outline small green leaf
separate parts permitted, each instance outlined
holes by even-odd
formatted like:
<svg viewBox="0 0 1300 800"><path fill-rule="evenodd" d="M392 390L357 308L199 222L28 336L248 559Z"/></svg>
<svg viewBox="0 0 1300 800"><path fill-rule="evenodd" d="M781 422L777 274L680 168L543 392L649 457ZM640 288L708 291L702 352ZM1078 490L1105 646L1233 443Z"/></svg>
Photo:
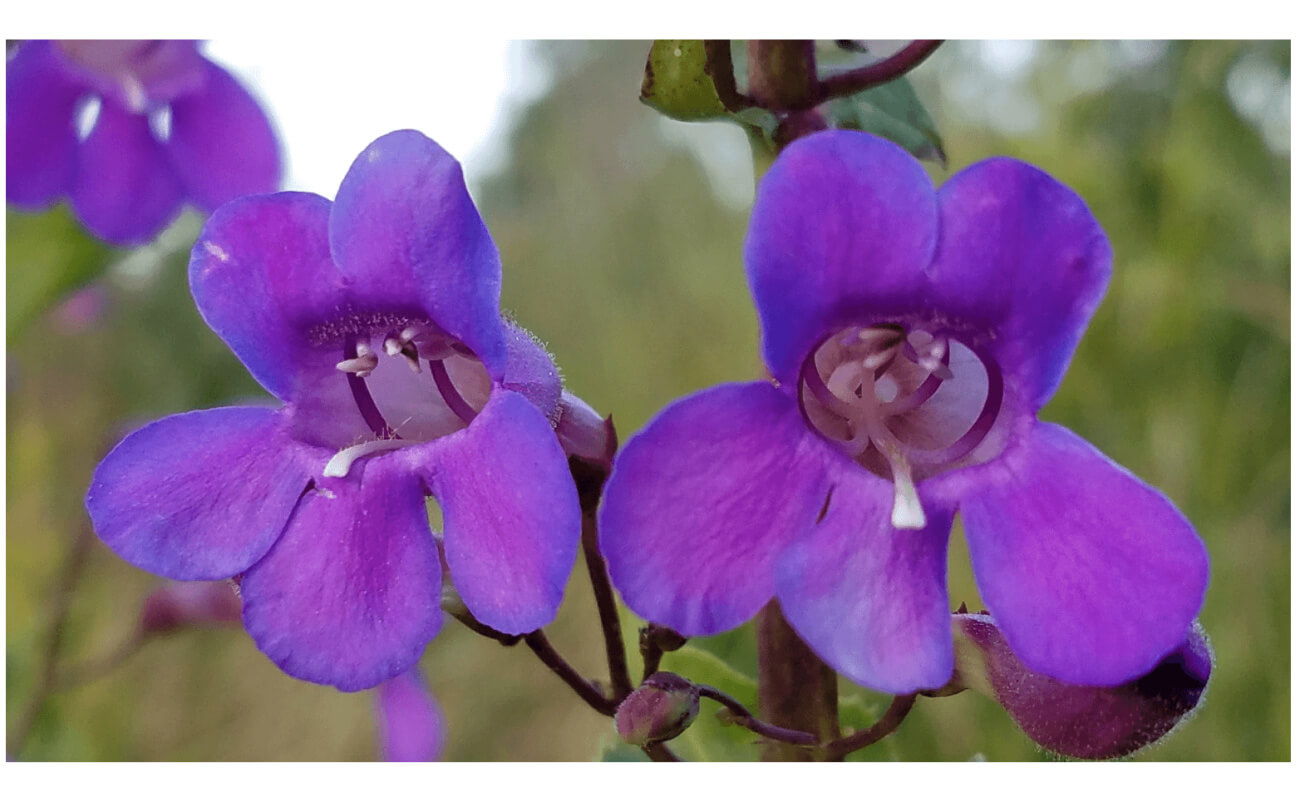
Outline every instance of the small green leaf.
<svg viewBox="0 0 1300 800"><path fill-rule="evenodd" d="M919 159L932 160L946 167L946 154L937 128L906 78L900 78L853 95L827 101L820 108L829 126L870 132L897 143Z"/></svg>
<svg viewBox="0 0 1300 800"><path fill-rule="evenodd" d="M652 45L647 61L641 91L641 100L670 118L686 121L694 121L724 118L747 104L737 92L731 62L729 42L722 40L656 40Z"/></svg>
<svg viewBox="0 0 1300 800"><path fill-rule="evenodd" d="M43 214L7 212L6 263L7 314L6 337L10 342L35 318L70 291L88 283L104 271L114 258L114 250L86 234L72 217L66 206L61 205Z"/></svg>

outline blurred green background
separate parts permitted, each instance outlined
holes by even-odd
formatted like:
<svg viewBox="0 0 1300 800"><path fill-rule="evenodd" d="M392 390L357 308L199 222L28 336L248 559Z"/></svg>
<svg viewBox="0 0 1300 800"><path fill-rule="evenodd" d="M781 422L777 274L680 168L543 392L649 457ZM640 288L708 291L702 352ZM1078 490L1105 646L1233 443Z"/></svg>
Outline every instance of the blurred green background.
<svg viewBox="0 0 1300 800"><path fill-rule="evenodd" d="M1172 498L1194 522L1211 550L1212 579L1202 619L1218 655L1213 679L1197 717L1138 760L1287 759L1290 753L1289 300L1290 49L1288 43L952 43L912 74L916 90L940 128L952 169L1002 153L1038 164L1081 193L1106 228L1115 250L1115 278L1057 396L1041 416L1069 426ZM758 375L757 327L739 259L753 183L744 134L719 123L695 125L664 120L636 100L647 43L529 44L549 74L549 89L515 117L505 165L471 188L505 261L504 305L549 344L570 389L613 418L625 439L673 398L709 385ZM187 216L152 246L130 253L107 250L84 238L61 208L43 216L7 215L7 717L11 731L33 688L66 554L86 522L81 499L95 463L126 428L165 414L255 399L261 391L199 317L188 294L184 263L201 221ZM344 694L284 677L239 630L205 630L157 639L99 681L50 696L16 757L24 759L369 759L375 755L370 693ZM613 740L612 724L580 703L522 647L505 648L449 623L421 662L449 721L448 759L497 760L591 759ZM968 693L921 701L898 735L861 756L873 759L1046 759L991 700ZM160 581L123 563L95 540L69 607L61 664L80 665L109 652L133 630L141 599ZM578 569L550 638L591 676L604 672L593 604ZM743 630L668 659L664 665L741 690L754 662L752 636ZM707 704L700 723L676 748L687 757L756 757L751 734L720 730ZM961 537L955 537L951 563L952 600L979 604ZM844 685L845 716L851 724L883 709L885 698ZM106 273L72 304L45 311L48 300L110 265Z"/></svg>

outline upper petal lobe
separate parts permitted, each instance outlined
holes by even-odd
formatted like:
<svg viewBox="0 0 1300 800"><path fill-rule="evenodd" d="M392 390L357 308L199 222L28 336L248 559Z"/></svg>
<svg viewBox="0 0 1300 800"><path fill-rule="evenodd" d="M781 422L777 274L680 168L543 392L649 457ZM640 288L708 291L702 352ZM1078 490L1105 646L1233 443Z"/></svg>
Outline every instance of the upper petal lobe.
<svg viewBox="0 0 1300 800"><path fill-rule="evenodd" d="M227 201L246 195L273 192L279 187L281 167L277 141L266 115L248 91L224 70L210 62L204 62L206 77L200 90L181 96L171 104L171 132L165 146L191 201L209 213Z"/></svg>
<svg viewBox="0 0 1300 800"><path fill-rule="evenodd" d="M1202 603L1208 578L1206 549L1189 523L1165 497L1127 472L1076 435L1059 426L1039 422L998 461L986 465L959 503L981 594L1015 653L1031 669L1070 684L1114 686L1143 674L1181 643Z"/></svg>
<svg viewBox="0 0 1300 800"><path fill-rule="evenodd" d="M185 413L159 420L127 436L97 467L85 503L96 532L111 549L129 563L153 573L178 580L222 579L238 574L261 558L278 538L309 479L312 468L309 456L285 434L282 416L271 409L235 407Z"/></svg>
<svg viewBox="0 0 1300 800"><path fill-rule="evenodd" d="M1042 406L1056 389L1089 320L1102 298L1110 275L1111 251L1107 237L1079 195L1035 167L1007 158L995 158L973 165L954 176L940 191L940 239L935 261L927 270L934 287L935 304L954 318L992 330L994 337L989 346L1001 367L1009 372L1033 411Z"/></svg>
<svg viewBox="0 0 1300 800"><path fill-rule="evenodd" d="M473 349L496 381L501 379L505 361L505 341L499 314L501 267L497 250L468 193L459 163L429 138L415 131L402 129L379 138L357 157L340 187L333 208L330 225L330 246L339 268L352 279L360 299L378 307L402 307L418 301L435 323Z"/></svg>
<svg viewBox="0 0 1300 800"><path fill-rule="evenodd" d="M828 493L823 468L824 446L806 426L792 400L768 383L720 385L674 402L630 441L617 457L600 512L601 549L609 563L611 579L631 609L644 618L668 625L686 635L712 635L737 626L751 618L774 594L777 562L787 545L810 529Z"/></svg>
<svg viewBox="0 0 1300 800"><path fill-rule="evenodd" d="M342 348L326 350L312 345L310 330L337 315L348 299L343 276L333 265L328 246L329 201L314 194L286 192L274 195L245 197L222 206L208 221L192 251L189 272L191 290L203 318L231 348L258 381L274 395L287 401L303 398L335 407L338 413L357 416L344 380L333 366L343 357ZM358 415L357 429L365 429Z"/></svg>
<svg viewBox="0 0 1300 800"><path fill-rule="evenodd" d="M35 41L21 44L6 68L6 201L32 211L49 205L70 188L75 170L77 142L75 126L75 114L80 97L85 93L84 87L68 78L58 63L50 42Z"/></svg>
<svg viewBox="0 0 1300 800"><path fill-rule="evenodd" d="M321 478L317 472L315 487L304 495L277 544L247 572L241 584L245 627L263 652L290 676L351 691L373 687L411 668L440 627L441 564L429 525L420 481L395 459L380 457L360 460L345 479Z"/></svg>
<svg viewBox="0 0 1300 800"><path fill-rule="evenodd" d="M745 264L761 323L764 356L773 375L784 385L792 385L804 357L828 334L849 323L916 310L924 300L924 269L933 255L937 232L937 209L935 192L921 165L898 146L870 135L851 131L829 131L801 139L787 147L759 185L745 245Z"/></svg>

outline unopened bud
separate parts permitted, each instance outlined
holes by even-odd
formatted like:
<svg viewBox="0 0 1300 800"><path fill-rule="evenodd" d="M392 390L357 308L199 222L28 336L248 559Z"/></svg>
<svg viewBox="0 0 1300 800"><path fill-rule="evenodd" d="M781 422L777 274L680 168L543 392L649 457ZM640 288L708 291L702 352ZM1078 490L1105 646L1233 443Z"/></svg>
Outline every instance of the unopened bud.
<svg viewBox="0 0 1300 800"><path fill-rule="evenodd" d="M612 463L617 446L617 436L610 418L603 418L582 399L564 390L561 396L559 420L556 425L557 436L566 454L603 468L607 472Z"/></svg>
<svg viewBox="0 0 1300 800"><path fill-rule="evenodd" d="M1106 759L1126 756L1162 738L1198 707L1213 666L1213 656L1206 636L1198 624L1192 627L1183 643L1148 673L1132 681L1113 687L1072 686L1028 669L1015 657L991 616L979 614L955 614L957 682L998 701L1033 742L1055 753L1083 759Z"/></svg>
<svg viewBox="0 0 1300 800"><path fill-rule="evenodd" d="M622 702L616 713L615 722L616 730L624 741L632 745L641 746L671 739L685 731L699 714L700 694L696 686L676 674L668 672L657 672L650 676Z"/></svg>
<svg viewBox="0 0 1300 800"><path fill-rule="evenodd" d="M228 581L210 582L173 582L151 593L144 601L140 616L140 631L146 635L169 633L185 627L219 627L238 624L241 618L241 603L235 588Z"/></svg>

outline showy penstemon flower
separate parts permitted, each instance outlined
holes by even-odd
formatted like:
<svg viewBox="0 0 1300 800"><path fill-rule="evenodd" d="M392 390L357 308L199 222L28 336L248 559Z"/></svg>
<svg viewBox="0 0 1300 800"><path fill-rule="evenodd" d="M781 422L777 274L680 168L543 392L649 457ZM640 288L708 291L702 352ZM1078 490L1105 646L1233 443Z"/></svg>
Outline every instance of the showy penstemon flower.
<svg viewBox="0 0 1300 800"><path fill-rule="evenodd" d="M1213 655L1204 632L1196 625L1186 633L1182 643L1158 662L1149 672L1121 685L1110 687L1072 686L1027 669L1010 650L992 618L985 614L956 614L952 620L957 643L957 667L952 688L971 688L999 702L1034 743L1059 754L1086 759L1106 759L1126 756L1163 738L1199 707L1213 667Z"/></svg>
<svg viewBox="0 0 1300 800"><path fill-rule="evenodd" d="M317 195L291 192L238 199L215 212L192 251L189 281L201 314L265 388L286 404L281 408L229 407L170 416L129 435L98 467L85 502L97 533L117 554L138 567L177 580L208 580L240 575L244 625L262 651L291 676L350 690L369 688L410 668L440 626L440 556L426 514L425 495L435 496L443 512L445 558L460 597L478 621L508 634L528 633L553 619L575 558L581 521L577 498L552 422L558 417L561 391L554 364L529 335L499 317L500 265L497 251L467 192L458 162L416 131L397 131L375 141L354 161L333 203Z"/></svg>
<svg viewBox="0 0 1300 800"><path fill-rule="evenodd" d="M1051 177L1024 163L999 157L957 173L937 194L920 165L897 146L867 134L835 130L803 138L785 149L759 187L745 249L746 266L762 327L764 359L775 381L717 386L673 403L627 444L615 463L601 515L602 541L614 582L634 612L688 635L711 635L743 624L774 596L796 631L830 665L862 685L896 694L941 687L954 669L946 583L946 548L954 513L960 508L981 593L1014 653L1028 668L1071 684L1117 685L1145 673L1182 641L1202 602L1208 571L1206 551L1191 526L1169 501L1068 430L1035 418L1056 388L1109 277L1111 253L1106 237L1081 199Z"/></svg>
<svg viewBox="0 0 1300 800"><path fill-rule="evenodd" d="M95 236L117 245L133 245L149 241L173 219L187 200L207 212L242 195L274 191L279 185L281 165L276 138L262 108L232 76L200 54L194 41L123 40L119 41L31 41L21 44L7 64L7 201L26 210L39 210L68 195L75 215Z"/></svg>

